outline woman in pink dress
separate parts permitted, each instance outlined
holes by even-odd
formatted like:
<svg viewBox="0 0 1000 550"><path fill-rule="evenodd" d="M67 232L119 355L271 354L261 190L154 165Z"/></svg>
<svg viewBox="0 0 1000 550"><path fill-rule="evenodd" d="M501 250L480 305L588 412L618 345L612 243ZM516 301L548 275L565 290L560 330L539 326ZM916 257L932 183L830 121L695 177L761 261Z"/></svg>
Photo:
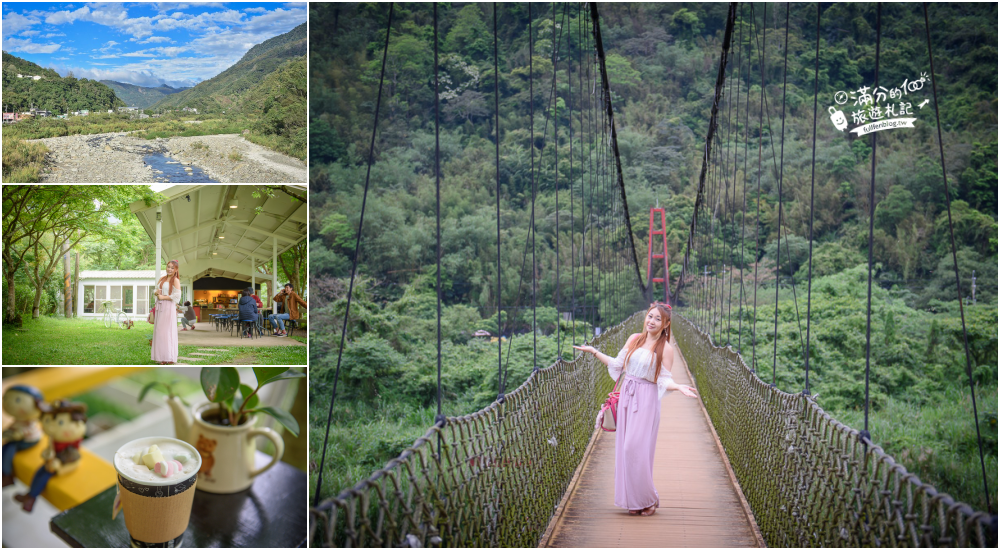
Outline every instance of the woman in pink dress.
<svg viewBox="0 0 1000 550"><path fill-rule="evenodd" d="M667 391L676 390L692 398L698 394L693 387L675 383L671 374L674 358L674 346L669 342L671 330L671 314L669 305L656 302L648 309L645 319L645 331L640 334L633 334L616 357L607 356L591 346L573 346L582 351L591 353L607 366L610 376L617 381L620 375L625 377L619 387L620 395L616 420L615 505L629 510L630 515L651 516L659 505L658 494L653 484L653 472L654 456L660 418L660 401Z"/></svg>
<svg viewBox="0 0 1000 550"><path fill-rule="evenodd" d="M152 341L151 359L160 364L169 364L177 362L178 351L177 306L180 302L181 296L178 261L172 260L167 263L167 273L158 282L156 292L156 298L154 326L154 333Z"/></svg>

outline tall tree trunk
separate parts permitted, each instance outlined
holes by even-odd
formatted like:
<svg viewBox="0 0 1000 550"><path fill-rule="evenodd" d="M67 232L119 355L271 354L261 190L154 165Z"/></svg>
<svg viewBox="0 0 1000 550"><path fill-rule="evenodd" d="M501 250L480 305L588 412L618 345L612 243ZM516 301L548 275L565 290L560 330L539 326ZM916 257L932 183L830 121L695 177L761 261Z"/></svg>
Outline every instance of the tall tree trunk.
<svg viewBox="0 0 1000 550"><path fill-rule="evenodd" d="M83 298L74 291L79 287L79 252L75 252L74 283L73 281L74 294L73 315L75 316L77 311L79 311L78 304L75 303Z"/></svg>
<svg viewBox="0 0 1000 550"><path fill-rule="evenodd" d="M40 302L42 291L42 286L40 285L36 287L35 295L33 303L32 312L32 318L35 319L39 318L40 314Z"/></svg>
<svg viewBox="0 0 1000 550"><path fill-rule="evenodd" d="M6 321L12 321L16 316L15 308L16 304L14 273L8 271L6 275L8 290L8 296L6 312Z"/></svg>
<svg viewBox="0 0 1000 550"><path fill-rule="evenodd" d="M72 294L71 277L69 255L70 257L68 242L64 242L63 245L64 288L64 315L67 319L72 317L72 304L73 300Z"/></svg>

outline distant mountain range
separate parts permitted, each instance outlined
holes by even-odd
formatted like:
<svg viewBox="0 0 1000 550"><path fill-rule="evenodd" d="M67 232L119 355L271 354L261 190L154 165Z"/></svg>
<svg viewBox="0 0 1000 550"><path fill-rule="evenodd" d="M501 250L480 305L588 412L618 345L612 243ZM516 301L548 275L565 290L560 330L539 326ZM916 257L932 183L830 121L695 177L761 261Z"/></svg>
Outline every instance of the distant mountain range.
<svg viewBox="0 0 1000 550"><path fill-rule="evenodd" d="M121 100L128 106L143 109L149 108L166 96L180 92L189 89L188 87L180 88L174 88L167 85L162 85L158 87L146 87L109 80L101 80L100 82L110 87Z"/></svg>
<svg viewBox="0 0 1000 550"><path fill-rule="evenodd" d="M287 33L274 37L254 46L235 64L216 76L200 83L194 87L162 98L153 108L166 108L195 107L201 112L211 112L239 107L239 100L252 88L261 84L271 74L287 63L299 59L304 60L307 51L306 24L303 23Z"/></svg>
<svg viewBox="0 0 1000 550"><path fill-rule="evenodd" d="M71 74L64 78L53 70L44 68L34 63L12 55L4 51L2 55L2 94L4 111L26 111L32 107L41 110L47 110L57 114L85 109L96 112L117 108L124 105L112 89L100 82L86 79L77 79Z"/></svg>

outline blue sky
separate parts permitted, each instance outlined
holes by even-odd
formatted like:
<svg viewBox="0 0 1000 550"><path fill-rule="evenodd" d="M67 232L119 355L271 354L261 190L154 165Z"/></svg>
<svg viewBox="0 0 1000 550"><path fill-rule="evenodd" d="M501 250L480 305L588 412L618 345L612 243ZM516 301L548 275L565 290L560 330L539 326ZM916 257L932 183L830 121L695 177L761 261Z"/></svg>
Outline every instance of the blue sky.
<svg viewBox="0 0 1000 550"><path fill-rule="evenodd" d="M191 86L216 75L235 63L253 46L270 38L289 31L307 20L306 3L266 2L244 3L174 3L138 2L48 3L4 2L2 10L2 45L4 51L56 71L64 77L72 71L77 78L105 79L145 86Z"/></svg>

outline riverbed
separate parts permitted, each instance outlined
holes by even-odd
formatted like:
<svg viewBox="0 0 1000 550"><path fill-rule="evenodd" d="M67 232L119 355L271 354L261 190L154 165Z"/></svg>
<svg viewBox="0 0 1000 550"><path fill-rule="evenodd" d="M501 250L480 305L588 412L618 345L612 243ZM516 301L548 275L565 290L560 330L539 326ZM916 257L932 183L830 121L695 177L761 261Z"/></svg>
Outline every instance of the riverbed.
<svg viewBox="0 0 1000 550"><path fill-rule="evenodd" d="M106 133L40 139L50 151L42 176L41 182L64 183L149 183L160 182L183 183L208 182L239 183L303 183L308 180L305 162L249 142L235 134L227 134L187 137L160 138L148 140L123 133Z"/></svg>

